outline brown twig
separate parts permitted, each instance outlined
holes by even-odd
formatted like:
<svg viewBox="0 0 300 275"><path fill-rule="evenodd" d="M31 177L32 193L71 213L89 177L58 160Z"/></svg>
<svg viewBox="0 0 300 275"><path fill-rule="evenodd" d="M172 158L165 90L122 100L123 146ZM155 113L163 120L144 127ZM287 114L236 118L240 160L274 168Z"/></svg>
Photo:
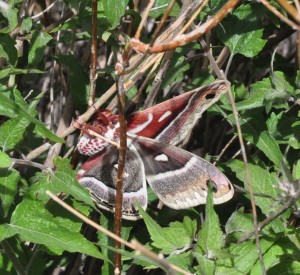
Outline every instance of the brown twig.
<svg viewBox="0 0 300 275"><path fill-rule="evenodd" d="M202 46L205 51L207 57L210 63L211 69L211 71L215 73L220 80L223 79L223 75L221 71L219 66L218 65L211 52L207 44L204 39L201 38L200 41L201 46Z"/></svg>
<svg viewBox="0 0 300 275"><path fill-rule="evenodd" d="M92 34L91 55L90 76L90 93L88 102L89 106L93 105L95 101L96 87L96 82L97 76L96 72L97 60L97 11L98 1L96 0L92 0Z"/></svg>
<svg viewBox="0 0 300 275"><path fill-rule="evenodd" d="M213 165L215 165L221 158L230 145L235 141L236 137L236 135L234 135L227 143L222 149L222 150L218 155L218 156L214 162Z"/></svg>
<svg viewBox="0 0 300 275"><path fill-rule="evenodd" d="M277 0L277 1L294 19L295 20L299 23L300 23L300 20L299 15L295 7L288 2L289 1L283 0Z"/></svg>
<svg viewBox="0 0 300 275"><path fill-rule="evenodd" d="M166 53L164 57L161 65L159 70L156 75L151 89L148 95L144 104L144 108L148 108L152 106L156 97L158 93L164 77L166 73L171 62L171 59L174 53L174 51L170 51Z"/></svg>
<svg viewBox="0 0 300 275"><path fill-rule="evenodd" d="M160 43L169 41L175 37L180 29L180 27L184 21L192 15L195 9L199 9L197 8L202 4L196 1L185 1L179 16L178 17L160 36L156 39L157 43ZM145 51L143 56L142 57L138 56L138 58L136 62L132 62L134 64L127 68L124 68L120 75L123 74L125 75L130 73L137 69L137 66L141 65L143 63L148 68L149 68L149 64L154 64L153 60L154 59L158 58L155 56L150 56L146 58L149 52ZM132 83L135 83L136 80L140 78L141 75L146 71L142 69L143 67L140 69L143 71L140 75L139 71L135 72L134 75L136 75L131 77Z"/></svg>
<svg viewBox="0 0 300 275"><path fill-rule="evenodd" d="M125 96L123 80L123 76L117 76L118 94L117 92L118 98L119 122L120 124L120 145L119 149L118 170L117 174L116 195L116 200L114 222L114 232L117 236L121 236L122 215L123 195L123 177L125 165L127 145L126 125L125 114ZM122 267L121 262L121 254L115 252L115 274L121 274ZM115 246L117 249L121 249L121 244L119 241L115 241Z"/></svg>
<svg viewBox="0 0 300 275"><path fill-rule="evenodd" d="M50 33L53 29L57 27L69 19L74 16L73 12L69 11L68 13L61 18L55 22L44 28L43 31L44 32Z"/></svg>
<svg viewBox="0 0 300 275"><path fill-rule="evenodd" d="M271 4L266 0L260 0L261 3L274 14L281 20L287 24L294 29L298 29L299 31L299 26L285 16L281 13Z"/></svg>
<svg viewBox="0 0 300 275"><path fill-rule="evenodd" d="M170 13L171 12L176 1L177 0L171 0L171 2L169 4L167 9L159 23L159 24L154 33L153 36L152 40L150 44L150 47L152 47L156 40L159 35L159 34L167 19ZM136 36L135 38L137 39Z"/></svg>
<svg viewBox="0 0 300 275"><path fill-rule="evenodd" d="M235 119L238 136L242 154L244 165L245 166L246 182L249 191L253 216L253 221L255 233L256 247L257 247L259 259L263 274L266 274L266 271L263 258L262 256L262 252L260 243L259 239L258 224L256 206L255 200L252 187L249 170L248 163L245 146L243 141L241 128L239 122L238 114L237 110L235 106L234 100L231 93L230 92L229 88L227 94L231 105L233 110L233 114Z"/></svg>
<svg viewBox="0 0 300 275"><path fill-rule="evenodd" d="M275 212L271 214L270 215L270 216L263 221L258 224L257 227L257 231L260 232L263 228L269 224L274 220L285 212L290 209L290 207L296 203L296 202L300 197L300 189L298 189L296 193L280 208ZM253 236L254 234L255 236L255 229L247 233L242 237L238 240L238 242L239 244L247 240Z"/></svg>
<svg viewBox="0 0 300 275"><path fill-rule="evenodd" d="M101 135L90 129L87 130L90 135L93 136L94 136L112 145L113 146L114 146L119 149L120 147L119 143L116 142Z"/></svg>
<svg viewBox="0 0 300 275"><path fill-rule="evenodd" d="M133 101L136 105L139 101L140 97L145 90L146 90L147 86L149 83L150 79L154 77L154 75L156 72L157 67L158 67L160 59L155 64L151 69L151 70L147 75L145 79L139 88L133 100ZM145 105L144 106L145 108Z"/></svg>
<svg viewBox="0 0 300 275"><path fill-rule="evenodd" d="M177 36L177 38L170 42L164 43L154 44L149 50L149 45L142 42L134 38L131 41L131 47L138 52L144 52L149 51L149 53L158 53L167 51L175 49L180 46L186 45L188 43L196 39L201 37L201 36L209 31L219 23L237 4L240 0L231 0L226 3L223 7L213 18L208 20L197 29L185 35L181 35Z"/></svg>
<svg viewBox="0 0 300 275"><path fill-rule="evenodd" d="M11 159L13 162L13 166L17 165L21 165L33 167L37 168L41 170L45 170L51 167L49 167L49 166L34 162L28 160L20 159L11 158Z"/></svg>
<svg viewBox="0 0 300 275"><path fill-rule="evenodd" d="M183 34L193 23L194 21L200 13L204 8L208 2L208 0L204 0L197 10L196 11L191 17L182 29L180 30L179 35Z"/></svg>
<svg viewBox="0 0 300 275"><path fill-rule="evenodd" d="M59 95L62 97L66 97L66 102L64 106L63 104L64 100L59 100L60 104L60 109L63 110L63 114L59 121L57 130L55 135L58 135L64 131L68 126L72 118L73 108L73 103L71 97L71 93L68 94L68 89L65 80L64 75L62 72L60 64L54 59L50 72L50 129L54 128L55 115L54 106L55 91L54 87L57 80L58 75L60 81L63 93ZM53 167L53 159L59 155L62 147L62 143L56 143L49 151L46 159L44 163L47 166L51 168ZM58 42L55 47L55 53L56 55L60 54L60 50ZM58 31L56 37L56 41L60 41L61 31ZM63 8L60 17L64 17L63 16L65 12L65 8Z"/></svg>
<svg viewBox="0 0 300 275"><path fill-rule="evenodd" d="M226 45L222 50L218 57L216 61L217 66L220 68L222 68L225 62L229 56L230 55L230 51L228 47ZM210 69L210 73L214 75L216 72L216 71L213 67L211 68Z"/></svg>
<svg viewBox="0 0 300 275"><path fill-rule="evenodd" d="M63 109L63 113L61 119L59 120L58 127L55 135L59 135L64 132L67 128L69 124L72 119L73 107L73 102L71 97L71 93L70 92L66 98L66 102L62 109ZM53 159L57 156L58 156L61 150L63 144L59 143L55 143L51 148L48 153L47 157L44 163L46 166L53 167ZM65 84L65 80L63 75L60 69L60 78L64 93L65 94L67 94L67 87ZM63 100L60 101L63 102Z"/></svg>
<svg viewBox="0 0 300 275"><path fill-rule="evenodd" d="M161 58L162 58L163 54L159 54L155 55L150 57L152 58L146 59L146 61L149 60L149 62L144 63L144 66L143 66L136 71L132 76L128 76L126 83L124 84L124 88L126 91L130 89L143 74ZM114 109L117 104L117 99L112 99L114 100L111 100L107 108L110 109ZM123 75L123 74L124 73L120 74Z"/></svg>
<svg viewBox="0 0 300 275"><path fill-rule="evenodd" d="M136 32L135 37L134 35L135 39L139 39L141 34L142 29L148 17L149 13L155 2L154 0L149 0L149 2L146 8L142 14L142 20L141 20Z"/></svg>

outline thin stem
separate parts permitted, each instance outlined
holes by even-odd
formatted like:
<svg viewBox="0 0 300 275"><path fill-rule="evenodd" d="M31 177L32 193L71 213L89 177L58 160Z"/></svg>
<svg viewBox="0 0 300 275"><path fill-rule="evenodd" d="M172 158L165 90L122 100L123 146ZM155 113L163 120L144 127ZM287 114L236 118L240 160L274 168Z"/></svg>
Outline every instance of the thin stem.
<svg viewBox="0 0 300 275"><path fill-rule="evenodd" d="M123 195L123 177L125 165L127 145L126 125L125 114L125 95L123 81L123 76L117 76L118 92L118 106L119 112L120 134L120 144L119 151L118 170L117 174L116 195L116 200L114 222L114 232L117 236L121 236L122 215ZM121 254L115 252L115 274L121 274L122 267L121 262ZM121 244L119 241L115 241L115 246L117 249L121 249Z"/></svg>
<svg viewBox="0 0 300 275"><path fill-rule="evenodd" d="M141 34L142 29L148 17L149 13L155 2L154 0L150 0L148 4L148 5L144 11L142 15L142 19L139 25L135 35L135 39L139 39L139 38Z"/></svg>
<svg viewBox="0 0 300 275"><path fill-rule="evenodd" d="M291 198L280 208L275 212L270 214L270 216L263 221L258 224L257 227L257 231L259 231L260 232L264 227L268 225L274 220L284 213L285 212L290 209L290 207L296 203L296 202L300 197L300 190L299 188L295 194L294 194L292 198ZM242 237L238 240L238 244L239 244L247 240L252 237L256 233L254 228L253 230L247 233Z"/></svg>
<svg viewBox="0 0 300 275"><path fill-rule="evenodd" d="M34 167L39 169L41 170L45 170L49 168L49 166L40 164L40 163L33 162L29 160L27 160L11 158L11 159L13 162L13 166L17 165L21 165Z"/></svg>
<svg viewBox="0 0 300 275"><path fill-rule="evenodd" d="M250 176L246 151L244 143L242 136L242 133L238 118L238 114L237 110L235 106L234 100L231 93L230 92L229 88L227 94L232 107L237 129L239 141L241 149L244 165L245 167L246 181L248 188L250 196L251 203L251 207L253 212L253 220L255 235L256 245L258 253L260 263L263 275L264 274L266 274L266 271L262 255L261 244L260 246L258 227L257 215L256 206L255 200L252 187Z"/></svg>
<svg viewBox="0 0 300 275"><path fill-rule="evenodd" d="M11 260L16 271L19 275L27 275L27 274L24 269L21 263L17 257L16 256L13 250L8 241L9 240L2 240L1 243L1 245L3 248L7 257Z"/></svg>
<svg viewBox="0 0 300 275"><path fill-rule="evenodd" d="M89 134L98 138L118 148L119 150L120 146L119 143L115 142L112 140L101 135L94 131L90 129L87 130Z"/></svg>
<svg viewBox="0 0 300 275"><path fill-rule="evenodd" d="M95 101L96 87L96 82L97 76L96 72L97 58L97 10L98 0L92 0L92 38L91 53L91 57L90 78L90 92L88 104L91 106L93 105Z"/></svg>
<svg viewBox="0 0 300 275"><path fill-rule="evenodd" d="M179 35L184 33L191 25L196 18L204 8L208 2L208 0L204 0L202 4L201 4L197 10L185 25L181 30L179 33Z"/></svg>
<svg viewBox="0 0 300 275"><path fill-rule="evenodd" d="M261 3L275 15L281 20L287 24L294 29L299 29L299 26L285 16L281 13L273 6L266 0L260 0Z"/></svg>
<svg viewBox="0 0 300 275"><path fill-rule="evenodd" d="M256 241L256 245L261 266L264 275L266 272L263 260L261 248L259 240L259 238L257 226L257 217L256 206L250 178L248 163L245 146L242 137L242 133L238 117L238 113L236 109L235 103L229 88L229 86L227 90L227 95L233 110L234 117L237 129L240 146L244 163L246 175L246 180L249 192L250 193L251 203L253 214L253 222L255 230ZM211 56L210 60L214 65L214 69L217 71L215 71L218 76L222 75L221 78L222 79L226 80L226 76L221 74L222 73L219 68L215 63L216 63L212 56ZM207 53L209 57L211 54L208 50ZM226 70L228 71L229 67L227 66ZM231 64L231 61L228 63ZM232 53L231 56L233 56Z"/></svg>
<svg viewBox="0 0 300 275"><path fill-rule="evenodd" d="M277 0L277 1L287 12L289 14L299 23L300 23L300 19L298 15L298 13L295 7L288 2L289 1L283 0Z"/></svg>
<svg viewBox="0 0 300 275"><path fill-rule="evenodd" d="M159 24L153 35L153 38L150 44L150 47L154 44L157 38L169 15L172 10L173 7L176 1L177 0L172 0L163 16L162 19L161 19Z"/></svg>

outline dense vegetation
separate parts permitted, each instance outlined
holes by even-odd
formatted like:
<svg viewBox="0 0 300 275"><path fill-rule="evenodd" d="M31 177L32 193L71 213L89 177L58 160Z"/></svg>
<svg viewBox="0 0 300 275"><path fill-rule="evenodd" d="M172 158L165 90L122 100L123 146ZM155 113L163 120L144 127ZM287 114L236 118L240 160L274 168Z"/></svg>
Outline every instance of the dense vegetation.
<svg viewBox="0 0 300 275"><path fill-rule="evenodd" d="M100 233L51 200L46 190L58 195L67 203L103 227L113 231L113 215L104 211L98 211L88 192L75 180L82 161L76 150L79 131L73 127L73 119L86 112L93 99L93 71L97 75L95 96L98 108L116 110L115 86L116 80L115 64L123 58L125 69L135 66L124 75L126 102L136 101L138 110L144 108L144 103L153 105L172 97L222 78L231 82L230 92L235 103L231 104L228 96L224 95L221 100L207 111L184 144L184 148L216 164L235 186L235 197L225 204L213 206L210 194L206 205L184 210L157 209L158 199L149 188L149 206L146 212L142 212L143 219L136 222L123 221L122 238L126 240L135 239L157 254L163 254L165 260L133 251L125 247L121 249L123 270L136 274L144 268L154 269L152 274L160 274L161 268L172 273L171 263L191 273L204 274L260 274L266 271L270 274L298 274L300 269L299 217L300 141L300 89L300 42L297 31L299 27L299 4L291 5L284 1L269 1L282 15L283 21L263 4L247 1L239 2L227 16L218 20L214 16L220 12L227 1L219 0L208 2L183 33L188 34L213 18L211 25L217 25L200 36L168 52L142 54L130 49L130 39L135 37L146 43L160 44L177 39L184 25L200 7L199 1L177 1L158 33L155 33L171 0L157 0L147 15L148 1L110 0L98 0L96 20L92 21L92 1L27 1L17 0L0 3L0 189L0 274L78 274L111 274L113 270L114 243L106 234ZM253 234L244 235L253 230L255 223L261 223L258 240ZM247 159L238 138L238 123L241 128L241 137L245 145ZM92 40L97 44L97 59L91 57ZM142 18L146 19L139 37L136 33ZM169 28L179 17L181 22L169 33ZM97 41L92 38L92 31L97 25ZM238 111L238 121L234 115L233 107Z"/></svg>

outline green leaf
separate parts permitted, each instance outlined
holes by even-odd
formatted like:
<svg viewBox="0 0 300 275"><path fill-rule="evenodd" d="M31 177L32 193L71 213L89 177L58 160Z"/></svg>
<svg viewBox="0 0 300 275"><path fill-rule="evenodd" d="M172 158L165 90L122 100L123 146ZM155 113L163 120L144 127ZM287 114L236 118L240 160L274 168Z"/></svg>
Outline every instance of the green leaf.
<svg viewBox="0 0 300 275"><path fill-rule="evenodd" d="M10 260L6 253L0 253L0 274L3 275L18 275L15 270L13 264Z"/></svg>
<svg viewBox="0 0 300 275"><path fill-rule="evenodd" d="M2 151L0 151L0 168L6 168L10 166L12 162L10 158L7 154Z"/></svg>
<svg viewBox="0 0 300 275"><path fill-rule="evenodd" d="M299 261L290 259L280 263L270 270L268 271L268 275L291 275L300 274L300 265Z"/></svg>
<svg viewBox="0 0 300 275"><path fill-rule="evenodd" d="M281 263L286 262L290 262L292 258L295 260L299 259L300 255L300 251L299 234L300 233L295 230L291 232L286 231L286 236L279 234L280 238L274 244L274 245L263 254L264 262L266 270L276 266ZM250 274L253 275L261 273L261 267L259 262L257 262L252 269Z"/></svg>
<svg viewBox="0 0 300 275"><path fill-rule="evenodd" d="M277 209L274 209L275 205L275 200L279 193L280 192L278 188L274 188L274 186L277 186L277 180L275 174L272 174L262 167L258 165L249 163L248 165L253 192L257 194L261 194L262 196L255 196L256 203L261 209L264 214L267 214ZM238 160L232 160L228 165L236 174L237 178L244 183L245 189L248 190L248 187L246 181L246 177L244 163ZM268 195L268 197L263 196Z"/></svg>
<svg viewBox="0 0 300 275"><path fill-rule="evenodd" d="M255 129L255 123L251 124L248 123L247 126L249 126L247 133L251 132L254 134L252 135L245 135L245 138L249 141L254 144L276 165L277 169L278 168L282 165L283 156L281 152L278 144L276 140L271 136L269 132L265 131L258 133ZM244 131L245 127L242 127L243 131Z"/></svg>
<svg viewBox="0 0 300 275"><path fill-rule="evenodd" d="M8 224L1 224L0 227L0 242L5 239L9 238L17 234L13 228Z"/></svg>
<svg viewBox="0 0 300 275"><path fill-rule="evenodd" d="M235 104L238 111L249 110L256 108L262 107L266 105L266 97L267 99L272 97L273 93L276 93L276 86L273 85L271 77L267 77L260 81L254 83L250 86L251 88L250 93L245 100L244 100ZM231 108L227 107L227 109L231 110Z"/></svg>
<svg viewBox="0 0 300 275"><path fill-rule="evenodd" d="M266 111L268 112L273 108L282 109L286 109L289 107L288 103L288 99L292 96L290 95L295 95L295 90L293 86L289 83L290 81L285 75L284 73L279 71L280 72L274 72L271 77L272 84L272 88L269 93L266 94L265 99Z"/></svg>
<svg viewBox="0 0 300 275"><path fill-rule="evenodd" d="M197 260L197 261L199 265L195 267L197 274L210 275L210 274L213 275L215 274L215 262L211 260L206 258L205 256L200 254L201 253L194 252L193 254Z"/></svg>
<svg viewBox="0 0 300 275"><path fill-rule="evenodd" d="M216 266L216 270L214 274L215 275L243 275L245 274L241 272L236 269L237 268L232 267L220 266Z"/></svg>
<svg viewBox="0 0 300 275"><path fill-rule="evenodd" d="M53 193L58 193L63 192L72 195L75 199L83 202L93 207L95 206L87 189L80 185L76 179L76 175L75 171L71 169L70 164L68 159L56 158L54 162L56 169L55 171L39 173L39 177L40 175L39 181L30 188L30 193L32 197L36 197L45 202L49 201L49 197L45 194L46 190L50 190Z"/></svg>
<svg viewBox="0 0 300 275"><path fill-rule="evenodd" d="M0 57L2 57L6 59L11 65L16 65L18 54L16 47L15 48L16 41L13 39L7 34L0 34ZM2 72L1 73L2 75Z"/></svg>
<svg viewBox="0 0 300 275"><path fill-rule="evenodd" d="M10 76L12 75L27 74L42 74L45 72L37 69L21 69L15 68L9 67L11 68L7 68L0 71L0 80Z"/></svg>
<svg viewBox="0 0 300 275"><path fill-rule="evenodd" d="M161 226L157 224L155 220L154 220L145 212L141 206L137 204L137 206L142 217L146 225L152 241L153 241L152 245L162 250L162 253L164 253L168 254L174 251L176 246L171 242L168 240L166 234L165 236L165 232Z"/></svg>
<svg viewBox="0 0 300 275"><path fill-rule="evenodd" d="M29 33L32 27L32 21L31 17L28 17L23 19L21 24L20 31L23 33Z"/></svg>
<svg viewBox="0 0 300 275"><path fill-rule="evenodd" d="M298 160L294 166L293 169L293 176L295 180L299 180L300 178L300 160Z"/></svg>
<svg viewBox="0 0 300 275"><path fill-rule="evenodd" d="M67 228L63 227L56 218L52 216L52 214L45 209L42 202L25 199L18 205L12 215L10 224L8 225L14 233L19 235L22 240L44 245L48 247L53 251L60 254L61 252L66 250L70 252L78 252L92 256L96 258L104 259L104 258L95 246L84 238L81 234L71 231Z"/></svg>
<svg viewBox="0 0 300 275"><path fill-rule="evenodd" d="M265 120L260 112L249 112L250 113L245 113L242 117L241 115L239 121L242 128L243 137L250 142L256 146L275 164L277 168L281 167L283 156L280 150L279 146L277 142L270 134L267 129L265 122ZM229 118L234 124L233 116L229 116Z"/></svg>
<svg viewBox="0 0 300 275"><path fill-rule="evenodd" d="M222 22L222 29L221 26L218 30L219 37L226 46L228 46L233 55L239 53L247 57L251 58L257 55L261 51L265 44L266 44L267 40L262 39L263 35L263 29L260 22L259 23L261 17L262 9L257 7L253 7L249 5L240 5L237 9Z"/></svg>
<svg viewBox="0 0 300 275"><path fill-rule="evenodd" d="M8 8L1 8L1 12L2 16L6 18L8 22L8 26L4 27L5 28L0 29L0 33L9 33L11 32L17 27L18 23L18 14L19 10L10 6L11 5L7 5Z"/></svg>
<svg viewBox="0 0 300 275"><path fill-rule="evenodd" d="M258 260L258 255L255 243L251 240L252 241L245 242L239 245L232 244L229 249L230 253L234 255L236 256L230 260L226 260L228 263L233 261L233 264L236 269L244 274L248 274ZM268 241L264 239L260 239L261 246L262 250L262 254L263 253L269 249L273 244L274 240L273 239L269 241Z"/></svg>
<svg viewBox="0 0 300 275"><path fill-rule="evenodd" d="M121 249L117 249L113 247L107 247L112 251L117 252L122 255L128 258L129 260L130 258L134 259L134 263L147 267L149 269L153 269L159 267L164 270L165 270L165 266L161 264L157 261L150 257L138 254L139 253L129 252L128 251ZM105 274L107 274L106 272Z"/></svg>
<svg viewBox="0 0 300 275"><path fill-rule="evenodd" d="M55 142L65 143L64 142L64 140L58 137L45 127L45 125L40 121L31 116L27 111L13 101L2 94L0 92L0 114L5 116L14 117L20 115L22 116L31 122L34 123L42 136L47 138Z"/></svg>
<svg viewBox="0 0 300 275"><path fill-rule="evenodd" d="M190 240L193 240L195 236L197 228L197 224L196 220L191 220L191 218L187 216L185 216L182 223L178 221L172 222L170 223L170 227L176 229L174 228L182 229L185 231L185 235L186 233L188 237L189 235Z"/></svg>
<svg viewBox="0 0 300 275"><path fill-rule="evenodd" d="M225 229L226 233L228 234L236 232L247 232L253 229L253 218L251 215L243 213L241 208L240 210L239 210L234 212L228 220L226 224Z"/></svg>
<svg viewBox="0 0 300 275"><path fill-rule="evenodd" d="M287 101L291 96L296 94L295 89L290 83L291 81L285 76L283 72L278 71L273 73L272 77L268 77L251 85L251 91L247 99L243 101L236 103L236 107L238 111L247 110L260 107L265 107L268 114L272 107L279 109L287 109L288 105ZM226 107L226 109L230 109L230 107Z"/></svg>
<svg viewBox="0 0 300 275"><path fill-rule="evenodd" d="M25 132L30 123L27 119L22 116L18 116L18 117L8 120L1 125L0 128L0 147L2 147L4 152L5 151L9 151L15 148L16 145L24 138L25 134ZM36 115L37 114L36 110L36 106L39 101L37 98L36 100L32 101L29 107L28 105L28 108L26 102L24 102L24 106L26 106L28 113L32 116Z"/></svg>
<svg viewBox="0 0 300 275"><path fill-rule="evenodd" d="M167 242L167 246L163 245L161 245L161 243L156 240L155 239L152 245L158 248L162 249L161 253L169 254L175 251L176 250L181 249L187 246L191 245L192 241L190 237L186 234L186 232L184 228L172 227L164 227L166 228L162 228L162 233L165 237L165 239ZM177 237L180 236L180 238Z"/></svg>
<svg viewBox="0 0 300 275"><path fill-rule="evenodd" d="M17 193L17 186L20 179L20 177L19 172L15 170L1 169L0 172L0 190L1 190L0 194L1 204L0 215L1 217L3 213L4 218L6 216L8 212L10 207L14 201L15 196Z"/></svg>
<svg viewBox="0 0 300 275"><path fill-rule="evenodd" d="M199 249L202 253L207 255L207 258L211 259L216 257L216 250L220 250L224 246L223 233L220 227L218 216L214 210L213 205L213 198L211 188L209 188L205 210L205 221L201 229L198 234L198 245L197 245Z"/></svg>
<svg viewBox="0 0 300 275"><path fill-rule="evenodd" d="M264 106L264 93L262 92L258 93L255 93L255 95L251 96L247 99L241 102L236 103L236 107L237 111L249 110L260 107Z"/></svg>
<svg viewBox="0 0 300 275"><path fill-rule="evenodd" d="M69 229L70 231L75 232L80 232L80 231L82 227L82 222L79 218L75 217L72 213L65 209L60 205L56 203L50 203L47 205L47 209L54 215L56 215L56 221L62 226ZM66 203L74 208L84 215L89 216L91 212L91 207L87 206L87 205L77 201L73 198L69 198L64 200Z"/></svg>
<svg viewBox="0 0 300 275"><path fill-rule="evenodd" d="M106 235L99 231L98 234L98 243L101 247L101 251L104 256L113 262L114 257L114 253L108 248L114 246L114 240ZM113 231L113 224L112 219L108 217L107 213L103 213L100 218L100 222L101 226L102 226L108 230ZM102 273L100 274L113 274L114 271L114 267L107 261L102 265L101 269ZM121 232L123 233L123 229Z"/></svg>
<svg viewBox="0 0 300 275"><path fill-rule="evenodd" d="M129 0L102 0L101 2L103 6L103 11L109 22L111 26L110 30L111 29L115 29L120 23L121 17L124 16L127 5Z"/></svg>
<svg viewBox="0 0 300 275"><path fill-rule="evenodd" d="M178 254L173 254L166 258L166 259L168 262L181 267L182 268L187 271L190 272L189 268L191 265L191 252L189 251L184 253Z"/></svg>
<svg viewBox="0 0 300 275"><path fill-rule="evenodd" d="M30 123L28 120L19 116L19 117L12 119L8 120L3 124L0 127L0 147L2 147L3 151L9 151L15 148L15 147L23 138L26 130Z"/></svg>
<svg viewBox="0 0 300 275"><path fill-rule="evenodd" d="M41 61L44 57L44 52L46 45L47 47L48 42L52 40L52 36L45 32L39 31L32 31L32 37L30 41L30 46L28 59L28 63L33 66L37 66Z"/></svg>
<svg viewBox="0 0 300 275"><path fill-rule="evenodd" d="M98 243L100 247L101 245L101 251L104 256L113 262L114 260L114 253L108 248L114 246L114 240L105 234L99 231L98 234ZM102 226L113 233L114 227L113 214L109 213L103 212L100 218L100 222L101 226ZM129 239L130 232L133 227L133 223L130 221L123 220L122 222L121 235L122 239L127 240ZM114 270L114 268L111 263L110 264L107 260L102 266L101 271L102 269L102 274L113 274ZM121 249L125 249L123 244ZM132 258L131 255L130 258Z"/></svg>

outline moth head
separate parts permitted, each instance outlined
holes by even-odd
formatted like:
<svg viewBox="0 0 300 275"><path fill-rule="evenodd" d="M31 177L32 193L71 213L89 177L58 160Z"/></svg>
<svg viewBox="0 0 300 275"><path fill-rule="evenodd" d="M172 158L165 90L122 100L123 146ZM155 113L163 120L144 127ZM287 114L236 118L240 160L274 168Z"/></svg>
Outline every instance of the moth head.
<svg viewBox="0 0 300 275"><path fill-rule="evenodd" d="M97 153L103 151L108 147L109 143L103 140L100 136L101 136L114 142L119 136L119 123L117 115L113 115L111 111L107 110L99 111L97 110L96 114L92 119L90 123L83 125L81 129L82 134L77 145L78 150L81 154L89 156L95 155Z"/></svg>

